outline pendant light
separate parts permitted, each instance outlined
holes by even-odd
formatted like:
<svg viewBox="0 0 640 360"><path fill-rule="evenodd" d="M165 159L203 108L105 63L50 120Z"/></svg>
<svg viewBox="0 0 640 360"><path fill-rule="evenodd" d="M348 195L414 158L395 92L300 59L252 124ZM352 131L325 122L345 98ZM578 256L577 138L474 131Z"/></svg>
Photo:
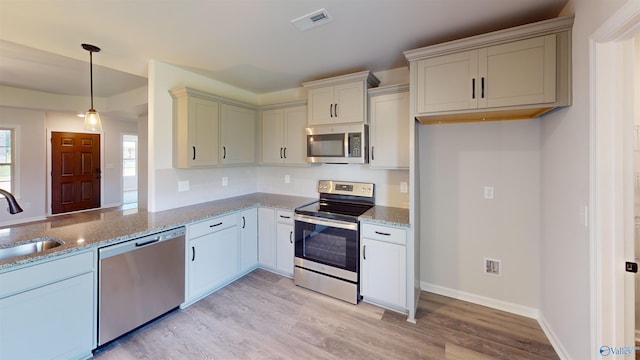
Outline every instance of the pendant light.
<svg viewBox="0 0 640 360"><path fill-rule="evenodd" d="M87 44L82 44L83 49L89 51L90 57L90 74L91 96L91 105L90 109L86 112L84 122L84 126L86 130L91 131L102 131L102 124L98 112L94 109L93 100L93 88L92 65L92 52L99 52L101 49L93 45Z"/></svg>

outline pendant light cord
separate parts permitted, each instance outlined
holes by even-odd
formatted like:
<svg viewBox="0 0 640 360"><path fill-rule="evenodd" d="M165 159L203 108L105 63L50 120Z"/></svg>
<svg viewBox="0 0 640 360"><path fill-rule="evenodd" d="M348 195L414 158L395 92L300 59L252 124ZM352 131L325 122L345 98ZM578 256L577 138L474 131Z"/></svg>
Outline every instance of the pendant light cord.
<svg viewBox="0 0 640 360"><path fill-rule="evenodd" d="M90 56L90 85L91 103L91 110L94 110L93 97L93 85L92 66L92 55L93 51L89 50Z"/></svg>

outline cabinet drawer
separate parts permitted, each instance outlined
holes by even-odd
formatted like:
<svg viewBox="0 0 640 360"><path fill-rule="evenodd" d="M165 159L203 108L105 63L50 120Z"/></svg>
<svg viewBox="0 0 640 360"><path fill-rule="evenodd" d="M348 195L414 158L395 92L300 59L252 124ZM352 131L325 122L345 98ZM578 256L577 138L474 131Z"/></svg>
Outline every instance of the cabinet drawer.
<svg viewBox="0 0 640 360"><path fill-rule="evenodd" d="M402 245L406 245L406 230L400 228L383 226L365 223L362 223L361 232L363 238L373 239Z"/></svg>
<svg viewBox="0 0 640 360"><path fill-rule="evenodd" d="M89 251L84 253L55 260L0 274L0 298L35 288L65 279L81 274L93 271L95 267L96 256L94 251Z"/></svg>
<svg viewBox="0 0 640 360"><path fill-rule="evenodd" d="M276 213L276 220L278 223L287 224L294 224L293 216L293 212L284 210L277 210Z"/></svg>
<svg viewBox="0 0 640 360"><path fill-rule="evenodd" d="M227 215L221 216L211 218L194 224L188 225L187 230L187 238L190 239L196 238L207 234L215 232L234 226L238 226L238 214L236 213Z"/></svg>

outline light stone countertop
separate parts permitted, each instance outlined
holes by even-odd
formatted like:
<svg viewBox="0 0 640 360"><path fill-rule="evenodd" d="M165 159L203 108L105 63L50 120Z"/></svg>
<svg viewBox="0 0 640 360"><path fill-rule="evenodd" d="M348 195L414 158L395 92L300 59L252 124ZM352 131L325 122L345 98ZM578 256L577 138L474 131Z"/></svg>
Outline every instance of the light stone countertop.
<svg viewBox="0 0 640 360"><path fill-rule="evenodd" d="M380 206L376 205L359 217L359 220L376 223L381 225L385 225L408 228L409 226L409 209L403 208Z"/></svg>
<svg viewBox="0 0 640 360"><path fill-rule="evenodd" d="M0 272L63 255L94 249L196 222L212 217L259 206L290 210L318 200L316 198L264 193L256 193L158 212L148 212L144 209L121 210L117 208L103 209L49 217L46 220L16 225L0 229L0 248L44 238L55 238L65 241L63 245L38 253L0 260ZM360 220L395 226L409 227L408 209L376 206L361 216Z"/></svg>

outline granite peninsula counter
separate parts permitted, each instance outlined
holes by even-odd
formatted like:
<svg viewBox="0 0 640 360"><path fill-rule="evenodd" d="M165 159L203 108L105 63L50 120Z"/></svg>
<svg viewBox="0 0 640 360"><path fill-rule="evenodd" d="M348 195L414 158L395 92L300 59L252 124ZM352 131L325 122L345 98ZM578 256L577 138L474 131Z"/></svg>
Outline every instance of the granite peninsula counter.
<svg viewBox="0 0 640 360"><path fill-rule="evenodd" d="M43 252L0 260L0 271L33 263L63 255L126 241L130 239L181 226L208 218L258 206L291 210L317 200L314 198L264 193L255 193L158 212L149 212L144 209L135 209L125 210L114 208L97 210L49 217L45 220L10 226L0 230L0 248L22 243L26 243L38 238L56 238L62 240L64 244ZM408 227L408 209L376 206L359 218L363 220L383 224Z"/></svg>

